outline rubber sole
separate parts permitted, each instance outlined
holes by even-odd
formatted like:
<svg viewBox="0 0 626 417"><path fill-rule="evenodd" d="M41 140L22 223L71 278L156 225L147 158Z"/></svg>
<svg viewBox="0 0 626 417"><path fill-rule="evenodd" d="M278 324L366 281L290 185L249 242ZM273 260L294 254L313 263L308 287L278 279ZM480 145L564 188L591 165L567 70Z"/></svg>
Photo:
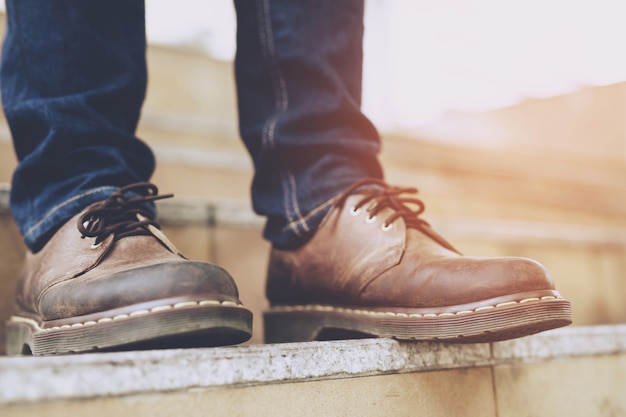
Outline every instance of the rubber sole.
<svg viewBox="0 0 626 417"><path fill-rule="evenodd" d="M123 311L112 311L101 313L96 318L92 315L51 322L41 322L25 314L12 316L7 322L7 355L33 354L38 355L64 354L78 352L212 346L219 346L237 344L248 340L252 333L252 313L241 305L204 300L206 301L187 301L171 304L152 305L149 309L139 306L127 308Z"/></svg>
<svg viewBox="0 0 626 417"><path fill-rule="evenodd" d="M536 297L518 298L519 301L507 301L492 305L481 305L471 310L463 309L456 312L428 313L423 310L412 312L406 309L394 311L368 310L361 308L337 307L320 305L276 306L264 313L265 339L266 343L301 342L316 340L345 339L369 337L388 337L403 340L441 341L463 343L492 342L520 337L568 325L572 323L571 304L567 300L549 295Z"/></svg>

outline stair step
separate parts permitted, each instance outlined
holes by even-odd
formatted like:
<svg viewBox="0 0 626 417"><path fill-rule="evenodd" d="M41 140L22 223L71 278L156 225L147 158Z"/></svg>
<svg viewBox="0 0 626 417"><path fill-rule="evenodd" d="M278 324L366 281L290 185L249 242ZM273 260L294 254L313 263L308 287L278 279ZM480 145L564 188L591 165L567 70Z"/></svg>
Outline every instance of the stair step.
<svg viewBox="0 0 626 417"><path fill-rule="evenodd" d="M547 415L557 416L625 415L626 397L622 394L626 379L626 325L565 328L515 340L490 344L454 344L395 341L391 339L372 339L233 347L104 353L50 357L0 357L0 413L4 416L113 415L131 406L140 414L161 415L271 415L337 415L356 416L379 415L448 415L515 416Z"/></svg>

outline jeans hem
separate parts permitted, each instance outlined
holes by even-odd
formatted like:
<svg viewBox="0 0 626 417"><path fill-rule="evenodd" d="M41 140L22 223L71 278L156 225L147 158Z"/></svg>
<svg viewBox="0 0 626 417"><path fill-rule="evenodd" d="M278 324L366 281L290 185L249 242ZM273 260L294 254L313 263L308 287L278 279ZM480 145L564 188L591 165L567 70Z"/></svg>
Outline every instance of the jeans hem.
<svg viewBox="0 0 626 417"><path fill-rule="evenodd" d="M79 194L63 201L55 206L42 217L24 231L22 233L24 241L27 246L32 252L36 252L43 247L48 238L66 222L71 218L81 212L84 208L93 203L104 200L111 194L119 189L118 187L108 186L103 186Z"/></svg>

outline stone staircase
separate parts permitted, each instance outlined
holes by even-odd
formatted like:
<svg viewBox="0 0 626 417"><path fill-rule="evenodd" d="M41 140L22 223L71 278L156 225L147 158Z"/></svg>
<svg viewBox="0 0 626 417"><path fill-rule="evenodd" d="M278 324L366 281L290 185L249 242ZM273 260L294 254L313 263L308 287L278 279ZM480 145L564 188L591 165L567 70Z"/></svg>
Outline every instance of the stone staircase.
<svg viewBox="0 0 626 417"><path fill-rule="evenodd" d="M401 342L379 339L262 346L265 272L269 245L260 238L262 220L251 212L248 191L253 168L237 136L231 65L191 52L150 47L151 85L138 134L154 148L159 163L154 179L163 192L174 192L178 198L159 204L161 221L168 236L188 257L216 262L231 272L240 286L242 300L255 313L254 338L245 346L225 348L108 353L46 358L0 358L0 416L54 416L130 414L151 415L297 415L570 416L626 416L626 201L626 130L613 108L626 109L626 84L585 90L571 95L536 101L482 115L459 114L411 135L385 134L383 161L388 179L394 184L419 186L429 222L467 255L515 255L533 257L546 265L556 279L560 292L573 302L574 326L513 341L490 344L458 345ZM0 247L0 354L4 344L4 321L10 314L12 296L24 249L8 210L8 184L15 162L5 122L0 120ZM490 133L502 138L504 146L479 141ZM468 145L466 137L477 139Z"/></svg>
<svg viewBox="0 0 626 417"><path fill-rule="evenodd" d="M0 358L0 410L5 417L30 416L89 416L134 415L167 416L176 415L253 416L411 416L415 415L507 417L534 416L621 416L626 414L626 326L577 327L553 331L521 339L491 344L457 345L430 343L400 342L388 339L377 339L201 349L106 353L71 356L27 358Z"/></svg>

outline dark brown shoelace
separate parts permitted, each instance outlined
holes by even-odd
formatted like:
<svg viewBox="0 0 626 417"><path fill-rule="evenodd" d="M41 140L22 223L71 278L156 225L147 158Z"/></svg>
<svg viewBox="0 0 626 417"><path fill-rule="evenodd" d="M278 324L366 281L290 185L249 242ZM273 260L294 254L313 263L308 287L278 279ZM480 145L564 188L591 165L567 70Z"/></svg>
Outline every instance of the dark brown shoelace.
<svg viewBox="0 0 626 417"><path fill-rule="evenodd" d="M159 224L154 220L150 218L151 214L145 204L154 201L173 197L172 194L158 196L158 187L150 183L142 182L123 187L109 196L106 200L89 206L83 215L79 218L77 226L82 238L96 238L94 245L98 244L113 233L116 240L124 237L136 235L147 235L151 233L146 228L150 225L160 228ZM141 216L144 220L140 220L137 215Z"/></svg>
<svg viewBox="0 0 626 417"><path fill-rule="evenodd" d="M419 216L425 211L425 204L420 199L413 197L408 197L402 194L417 194L419 189L410 187L401 187L391 186L381 180L375 179L364 179L354 183L343 192L339 197L336 204L340 206L343 205L348 197L353 194L360 194L364 197L359 200L354 208L359 209L367 205L367 211L370 217L374 217L383 210L389 208L394 212L386 218L383 226L388 227L401 218L404 222L407 228L411 228L419 230L444 247L458 253L461 253L431 228L430 224Z"/></svg>

